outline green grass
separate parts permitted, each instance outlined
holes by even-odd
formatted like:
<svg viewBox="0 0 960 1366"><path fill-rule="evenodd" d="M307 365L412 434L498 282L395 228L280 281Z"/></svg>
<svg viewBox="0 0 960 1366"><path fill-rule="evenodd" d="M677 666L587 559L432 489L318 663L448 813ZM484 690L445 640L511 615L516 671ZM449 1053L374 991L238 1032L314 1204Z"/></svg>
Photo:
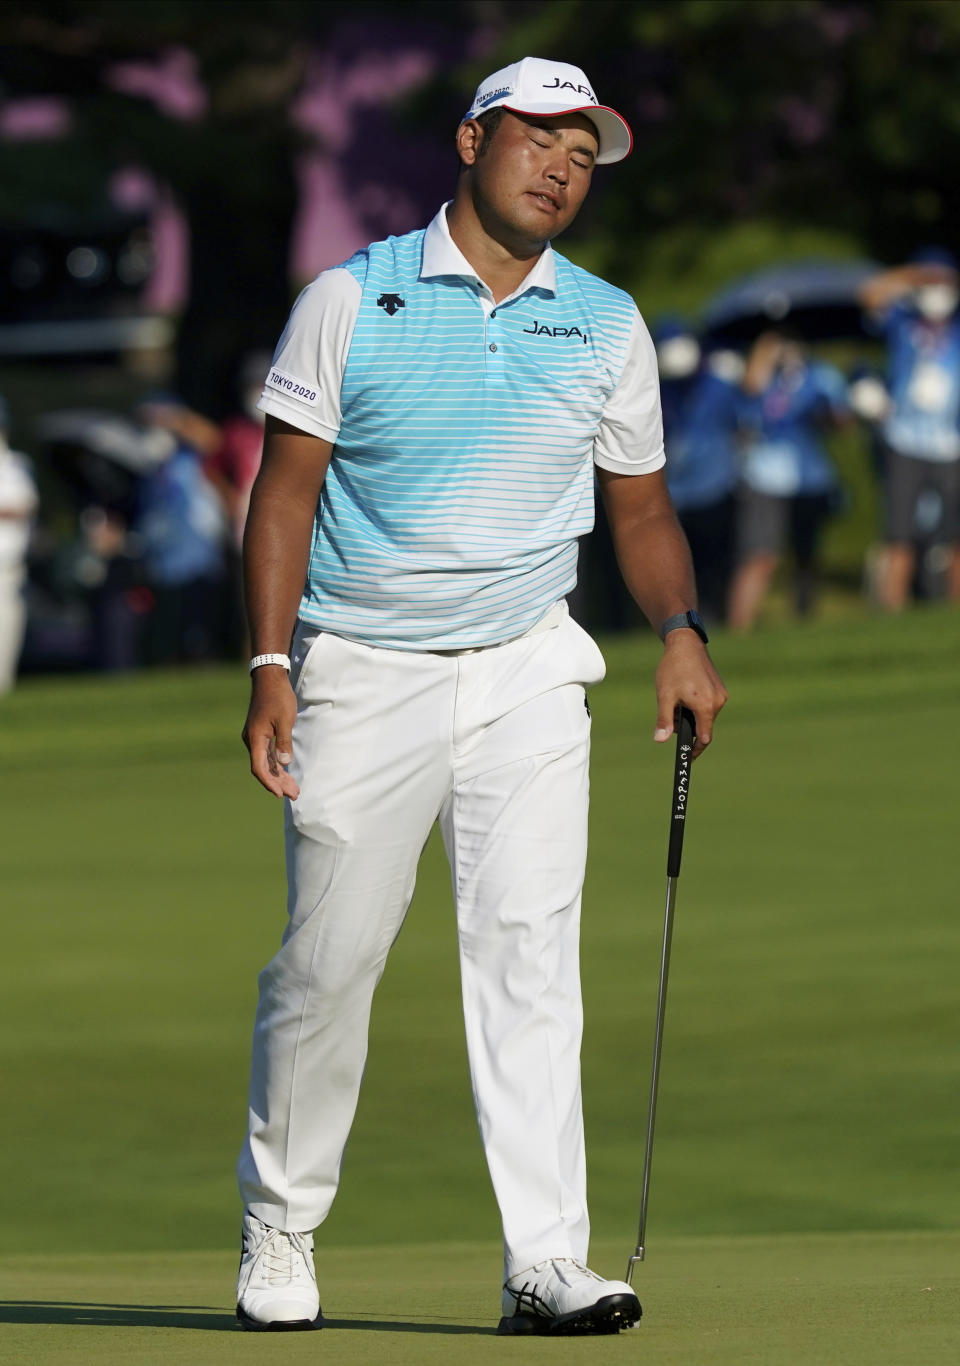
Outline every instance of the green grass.
<svg viewBox="0 0 960 1366"><path fill-rule="evenodd" d="M603 1339L505 1340L494 1337L496 1310L488 1275L497 1245L431 1243L400 1246L386 1255L381 1247L341 1249L319 1259L327 1326L320 1334L271 1336L241 1334L234 1323L231 1296L235 1259L226 1253L174 1253L100 1257L58 1256L0 1261L0 1364L97 1362L97 1366L197 1366L198 1362L284 1366L320 1361L341 1366L522 1360L525 1366L543 1366L645 1362L645 1366L841 1366L865 1361L880 1366L952 1363L960 1324L960 1234L855 1235L830 1236L666 1239L634 1278L647 1310L638 1330ZM598 1260L613 1274L622 1274L621 1248L603 1243Z"/></svg>
<svg viewBox="0 0 960 1366"><path fill-rule="evenodd" d="M769 628L748 639L719 638L714 652L732 693L713 751L694 770L675 937L648 1240L645 1327L616 1343L566 1344L556 1352L668 1362L948 1362L945 1278L958 1250L956 1039L958 741L956 731L960 644L957 613L929 608L904 617ZM209 1361L238 1358L249 1339L186 1331L229 1312L238 1213L232 1168L244 1124L247 1053L257 970L271 954L284 922L279 809L251 783L238 737L247 685L239 670L119 679L30 680L0 703L0 869L6 913L0 976L0 1056L4 1085L0 1301L53 1304L52 1310L0 1307L0 1361ZM318 1243L325 1302L332 1316L394 1326L321 1335L329 1359L353 1361L486 1358L483 1335L441 1332L444 1314L478 1330L496 1315L499 1229L471 1109L460 1017L451 893L441 850L430 844L412 910L377 998L369 1069L337 1203ZM635 1236L663 901L671 752L652 743L654 641L634 637L605 642L609 680L594 692L594 801L583 941L585 1007L584 1081L595 1260L617 1275ZM546 1361L546 1344L529 1345L513 1349ZM70 1303L95 1306L78 1327Z"/></svg>

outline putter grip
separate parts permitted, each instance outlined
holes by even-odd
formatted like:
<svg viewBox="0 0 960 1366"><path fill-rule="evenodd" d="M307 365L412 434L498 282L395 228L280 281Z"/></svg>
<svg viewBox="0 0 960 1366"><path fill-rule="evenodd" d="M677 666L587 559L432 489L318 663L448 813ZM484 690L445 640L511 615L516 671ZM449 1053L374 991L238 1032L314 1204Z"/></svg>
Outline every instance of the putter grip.
<svg viewBox="0 0 960 1366"><path fill-rule="evenodd" d="M689 792L690 775L695 723L693 712L685 707L679 707L676 728L677 739L667 869L668 878L678 877L680 871L684 830Z"/></svg>

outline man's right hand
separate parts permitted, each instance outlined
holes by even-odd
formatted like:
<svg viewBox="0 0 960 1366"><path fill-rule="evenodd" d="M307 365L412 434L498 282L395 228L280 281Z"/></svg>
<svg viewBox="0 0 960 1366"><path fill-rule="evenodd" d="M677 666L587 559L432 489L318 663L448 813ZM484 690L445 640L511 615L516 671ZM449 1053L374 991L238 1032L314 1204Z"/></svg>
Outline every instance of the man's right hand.
<svg viewBox="0 0 960 1366"><path fill-rule="evenodd" d="M243 546L245 599L253 654L287 651L295 626L297 610L306 580L310 541L318 502L333 448L332 443L307 434L269 415L266 419L263 458L251 494ZM249 751L253 776L274 796L295 799L300 795L298 785L284 769L292 760L291 736L298 706L285 669L277 665L262 665L253 671L251 701L242 737Z"/></svg>
<svg viewBox="0 0 960 1366"><path fill-rule="evenodd" d="M252 678L252 694L242 738L250 754L251 773L267 791L279 798L286 796L293 800L299 796L299 786L285 768L292 760L292 729L297 713L297 702L286 671L278 665L264 665L253 671Z"/></svg>

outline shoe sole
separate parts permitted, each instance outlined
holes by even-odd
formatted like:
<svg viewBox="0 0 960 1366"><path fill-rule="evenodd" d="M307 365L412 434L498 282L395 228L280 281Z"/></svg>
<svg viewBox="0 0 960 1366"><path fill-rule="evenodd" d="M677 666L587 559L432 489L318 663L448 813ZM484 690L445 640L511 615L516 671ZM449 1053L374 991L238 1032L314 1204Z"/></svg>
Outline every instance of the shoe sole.
<svg viewBox="0 0 960 1366"><path fill-rule="evenodd" d="M303 1319L288 1321L272 1321L264 1323L249 1316L238 1303L236 1311L236 1316L242 1328L247 1331L264 1332L313 1331L321 1329L324 1325L322 1310L314 1320Z"/></svg>
<svg viewBox="0 0 960 1366"><path fill-rule="evenodd" d="M537 1315L523 1314L502 1317L497 1328L497 1335L611 1335L635 1325L641 1319L642 1309L636 1296L621 1293L601 1298L593 1306L552 1318Z"/></svg>

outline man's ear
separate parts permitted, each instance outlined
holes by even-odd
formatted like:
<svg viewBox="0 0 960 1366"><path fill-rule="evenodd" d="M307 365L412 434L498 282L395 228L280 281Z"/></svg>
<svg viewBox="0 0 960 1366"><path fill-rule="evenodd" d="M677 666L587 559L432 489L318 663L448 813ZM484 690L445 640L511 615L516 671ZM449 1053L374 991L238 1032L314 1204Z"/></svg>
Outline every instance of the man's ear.
<svg viewBox="0 0 960 1366"><path fill-rule="evenodd" d="M478 158L485 134L482 126L477 119L468 119L461 123L457 131L456 140L457 151L461 161L466 166L472 166Z"/></svg>

